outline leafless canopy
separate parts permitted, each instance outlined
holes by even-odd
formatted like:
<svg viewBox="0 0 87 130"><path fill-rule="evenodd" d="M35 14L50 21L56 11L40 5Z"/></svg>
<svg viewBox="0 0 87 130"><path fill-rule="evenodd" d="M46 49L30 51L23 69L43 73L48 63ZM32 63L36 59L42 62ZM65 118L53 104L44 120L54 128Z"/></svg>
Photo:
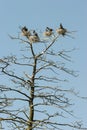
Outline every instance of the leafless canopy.
<svg viewBox="0 0 87 130"><path fill-rule="evenodd" d="M78 121L76 121L76 117L70 109L71 106L74 105L70 98L70 94L75 95L73 96L78 96L78 94L72 89L65 89L59 85L61 83L63 84L69 80L65 79L64 78L66 73L75 77L78 76L76 72L67 67L67 63L72 64L71 57L69 56L72 51L76 49L67 50L63 49L59 51L58 45L58 41L60 37L60 35L51 33L53 34L49 37L45 38L40 36L40 40L36 43L31 43L28 38L28 35L23 38L10 36L11 40L17 40L25 46L19 53L23 53L20 57L17 53L17 55L11 55L0 59L0 68L1 76L5 78L8 78L8 82L3 84L4 85L0 85L0 123L1 121L0 129L4 129L8 127L12 130L64 130L66 126L66 128L87 130L87 129L82 127L82 122ZM71 122L70 119L74 120L74 122ZM64 75L64 77L62 76L60 75ZM4 124L5 121L5 126Z"/></svg>

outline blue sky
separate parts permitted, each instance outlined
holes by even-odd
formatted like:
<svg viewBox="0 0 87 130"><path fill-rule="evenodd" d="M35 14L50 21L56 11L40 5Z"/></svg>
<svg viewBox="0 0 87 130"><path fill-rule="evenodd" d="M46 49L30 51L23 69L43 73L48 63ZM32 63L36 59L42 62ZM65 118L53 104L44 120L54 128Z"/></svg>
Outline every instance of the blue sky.
<svg viewBox="0 0 87 130"><path fill-rule="evenodd" d="M77 30L76 34L75 32L74 34L75 38L74 40L70 38L66 37L67 38L60 38L59 43L61 43L60 47L63 48L78 48L78 50L74 52L72 56L74 63L72 64L72 68L79 71L79 77L74 79L70 78L72 84L71 86L75 88L78 91L80 91L81 96L87 96L87 86L86 88L87 82L87 35L87 0L39 0L14 0L0 0L0 58L4 56L6 56L12 53L15 54L19 53L20 44L17 44L19 43L10 39L9 40L8 34L17 35L19 31L19 28L20 24L22 26L26 25L27 27L32 28L43 31L47 25L48 26L51 27L55 29L59 26L60 22L68 29L72 31L73 30ZM79 106L76 110L77 113L78 111L78 115L80 114L82 118L86 123L87 121L87 103L86 101L82 101L82 105L79 101L78 106ZM0 79L1 81L1 76Z"/></svg>

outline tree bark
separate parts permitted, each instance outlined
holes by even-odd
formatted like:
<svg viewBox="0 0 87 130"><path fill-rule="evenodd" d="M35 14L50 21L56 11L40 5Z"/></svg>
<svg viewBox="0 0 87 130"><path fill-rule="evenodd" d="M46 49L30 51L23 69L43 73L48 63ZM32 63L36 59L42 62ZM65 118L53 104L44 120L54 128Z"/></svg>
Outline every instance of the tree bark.
<svg viewBox="0 0 87 130"><path fill-rule="evenodd" d="M30 111L29 114L30 112L29 117L29 123L30 121L29 126L28 130L32 130L33 128L32 129L33 125L34 113L34 102L33 104L34 96L34 83L35 79L36 69L37 60L34 56L34 62L33 71L32 75L31 84L30 96L31 98L29 106L30 107Z"/></svg>

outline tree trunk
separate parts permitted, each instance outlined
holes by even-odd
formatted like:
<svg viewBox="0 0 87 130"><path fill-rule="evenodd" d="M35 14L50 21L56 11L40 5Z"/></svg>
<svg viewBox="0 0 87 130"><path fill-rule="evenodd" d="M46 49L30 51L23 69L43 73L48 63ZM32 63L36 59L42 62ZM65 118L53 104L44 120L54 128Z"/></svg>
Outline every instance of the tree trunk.
<svg viewBox="0 0 87 130"><path fill-rule="evenodd" d="M32 76L31 83L31 87L30 96L31 98L29 106L30 107L29 118L29 123L28 130L32 130L33 129L33 125L34 113L34 106L33 102L34 98L34 83L36 71L36 68L37 60L34 56L34 63Z"/></svg>
<svg viewBox="0 0 87 130"><path fill-rule="evenodd" d="M31 98L30 105L30 109L29 122L30 122L29 125L29 130L32 130L33 123L34 113L34 107L33 103L34 95L34 86L32 86L31 89Z"/></svg>

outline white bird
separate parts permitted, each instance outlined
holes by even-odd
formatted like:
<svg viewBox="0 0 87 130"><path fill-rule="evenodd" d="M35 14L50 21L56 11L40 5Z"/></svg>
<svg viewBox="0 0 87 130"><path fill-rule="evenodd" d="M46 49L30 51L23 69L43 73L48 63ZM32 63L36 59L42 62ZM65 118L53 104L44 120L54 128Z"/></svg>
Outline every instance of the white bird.
<svg viewBox="0 0 87 130"><path fill-rule="evenodd" d="M28 39L31 34L29 30L28 32L28 27L27 29L25 25L21 30L22 31L22 35L27 37Z"/></svg>
<svg viewBox="0 0 87 130"><path fill-rule="evenodd" d="M49 28L50 27L46 27L46 29L44 33L44 36L51 36L53 33L53 29Z"/></svg>
<svg viewBox="0 0 87 130"><path fill-rule="evenodd" d="M40 39L38 35L34 29L33 34L34 35L30 35L29 38L30 43L33 43L40 42Z"/></svg>
<svg viewBox="0 0 87 130"><path fill-rule="evenodd" d="M77 31L69 31L65 28L64 28L62 24L60 22L60 26L57 30L56 28L56 32L60 35L65 36L65 35L70 37L73 38L74 38L74 37L68 34L72 33Z"/></svg>
<svg viewBox="0 0 87 130"><path fill-rule="evenodd" d="M66 35L67 31L68 30L64 28L60 22L60 26L56 31L58 34L63 36Z"/></svg>

